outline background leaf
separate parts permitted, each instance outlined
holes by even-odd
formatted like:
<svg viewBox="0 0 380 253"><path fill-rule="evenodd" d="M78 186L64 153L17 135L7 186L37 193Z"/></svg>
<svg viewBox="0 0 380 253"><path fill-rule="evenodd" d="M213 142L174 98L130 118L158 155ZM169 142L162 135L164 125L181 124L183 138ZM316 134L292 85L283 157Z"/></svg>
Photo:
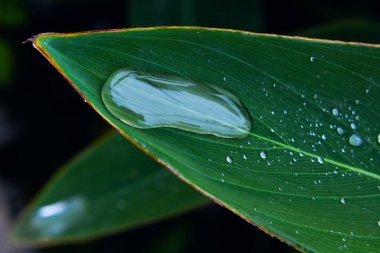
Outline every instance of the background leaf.
<svg viewBox="0 0 380 253"><path fill-rule="evenodd" d="M35 41L35 46L42 52L105 119L130 139L158 158L172 171L207 195L247 220L256 224L266 231L305 251L320 252L333 252L347 249L353 252L374 251L380 247L379 200L379 123L380 57L379 47L375 46L253 34L226 30L191 28L154 28L64 35L50 34L39 36ZM224 139L166 128L143 130L130 127L115 118L106 110L100 97L100 90L106 79L116 70L127 67L149 72L179 75L191 79L214 84L229 90L240 98L251 113L253 129L249 137L242 140ZM363 143L358 148L349 144L349 137L355 133L361 136ZM226 156L234 157L231 164L226 162ZM260 156L260 152L266 152L266 159ZM338 111L335 116L332 112L334 107Z"/></svg>
<svg viewBox="0 0 380 253"><path fill-rule="evenodd" d="M127 141L116 132L103 137L76 157L58 173L26 211L23 217L18 221L13 236L15 241L33 244L43 243L48 244L87 239L111 233L123 229L129 229L169 217L203 205L210 201L182 182Z"/></svg>

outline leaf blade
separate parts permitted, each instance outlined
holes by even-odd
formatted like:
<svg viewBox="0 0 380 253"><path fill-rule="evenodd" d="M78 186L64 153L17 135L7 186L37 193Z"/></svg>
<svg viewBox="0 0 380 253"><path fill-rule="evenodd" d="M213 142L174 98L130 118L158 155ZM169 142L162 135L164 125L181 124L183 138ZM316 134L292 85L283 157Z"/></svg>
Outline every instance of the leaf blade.
<svg viewBox="0 0 380 253"><path fill-rule="evenodd" d="M84 150L58 172L48 184L38 197L18 220L13 231L13 241L35 245L50 245L90 239L155 222L206 204L208 200L181 182L168 172L137 149L118 134L112 132L102 137L93 145Z"/></svg>
<svg viewBox="0 0 380 253"><path fill-rule="evenodd" d="M379 92L379 46L256 34L228 30L175 27L125 30L72 35L52 35L42 36L35 42L40 51L57 61L56 66L107 121L134 142L141 146L156 157L172 171L204 193L241 216L299 248L310 251L337 251L347 246L355 253L366 247L378 247L377 209L379 173L376 163L379 159L379 147L375 140L379 130L375 119L379 116L379 106L376 102ZM158 129L146 131L132 128L118 121L105 109L99 96L99 90L108 76L117 69L131 66L140 70L174 74L218 85L229 90L238 96L251 112L253 129L250 137L245 140L226 140L192 134L173 129ZM348 145L348 135L357 132L349 128L352 122L365 126L357 130L364 138L366 145L355 149ZM233 165L226 164L225 157L231 155L235 156ZM330 112L334 108L340 108L340 114L337 118ZM343 135L336 134L337 126L346 130ZM266 159L259 158L260 150L269 154ZM310 231L319 231L314 240ZM326 243L324 247L317 241L318 237ZM356 113L360 113L360 120L355 121ZM321 213L321 207L332 214ZM242 154L248 155L248 161L244 161ZM344 222L339 219L340 214L345 218ZM350 217L353 213L361 219ZM367 204L371 210L363 209Z"/></svg>

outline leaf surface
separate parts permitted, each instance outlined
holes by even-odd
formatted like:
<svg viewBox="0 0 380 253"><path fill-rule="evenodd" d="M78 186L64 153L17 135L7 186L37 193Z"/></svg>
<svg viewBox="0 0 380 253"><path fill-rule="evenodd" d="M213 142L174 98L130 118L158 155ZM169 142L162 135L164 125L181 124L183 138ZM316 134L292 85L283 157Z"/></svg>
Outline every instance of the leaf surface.
<svg viewBox="0 0 380 253"><path fill-rule="evenodd" d="M180 177L211 198L262 229L301 250L312 252L337 252L344 249L353 252L376 252L380 247L380 146L379 142L380 86L380 48L375 45L370 45L256 34L230 30L177 27L104 31L73 34L43 34L34 39L34 44L68 80L79 93L112 125L130 140L142 148ZM108 112L101 99L100 91L107 78L120 68L131 68L149 73L159 73L179 76L216 85L235 94L247 108L252 120L252 129L248 137L243 139L228 139L193 133L171 128L139 129L128 126ZM363 142L358 146L350 145L349 140L352 134L358 134Z"/></svg>
<svg viewBox="0 0 380 253"><path fill-rule="evenodd" d="M127 141L120 135L116 133L110 133L100 139L77 156L67 165L63 167L26 211L24 215L19 219L13 232L13 239L18 242L23 242L31 244L54 244L75 241L97 237L121 230L130 229L176 215L208 203L208 199L203 196L181 181Z"/></svg>

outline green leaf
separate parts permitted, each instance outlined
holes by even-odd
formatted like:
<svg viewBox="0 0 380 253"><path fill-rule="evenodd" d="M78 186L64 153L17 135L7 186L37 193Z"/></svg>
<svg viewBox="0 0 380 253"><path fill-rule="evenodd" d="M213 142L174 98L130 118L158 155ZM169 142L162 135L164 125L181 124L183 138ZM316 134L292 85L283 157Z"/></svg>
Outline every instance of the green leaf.
<svg viewBox="0 0 380 253"><path fill-rule="evenodd" d="M13 240L17 242L23 242L31 244L52 244L87 239L104 235L121 230L130 229L181 213L207 203L207 199L182 182L131 144L118 134L114 133L105 136L77 156L56 175L18 221L13 232Z"/></svg>
<svg viewBox="0 0 380 253"><path fill-rule="evenodd" d="M180 177L214 200L270 234L301 250L312 252L336 252L347 249L351 252L374 252L380 248L380 152L379 136L380 88L380 46L257 34L230 30L181 27L166 28L132 29L70 34L42 34L34 40L35 47L48 58L82 96L113 126L129 139L144 149ZM120 68L131 68L148 73L159 73L180 76L218 86L235 94L249 110L252 120L252 129L248 137L243 139L228 139L188 132L171 128L141 129L130 127L110 114L101 100L100 91L107 78ZM364 142L359 146L351 146L349 139L356 132Z"/></svg>

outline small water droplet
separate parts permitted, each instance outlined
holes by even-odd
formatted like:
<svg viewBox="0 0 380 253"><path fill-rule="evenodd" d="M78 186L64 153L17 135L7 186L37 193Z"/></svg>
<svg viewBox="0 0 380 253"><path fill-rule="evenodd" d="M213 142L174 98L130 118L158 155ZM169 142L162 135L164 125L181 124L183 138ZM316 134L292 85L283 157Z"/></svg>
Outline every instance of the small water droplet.
<svg viewBox="0 0 380 253"><path fill-rule="evenodd" d="M337 108L333 108L332 113L334 116L338 116L340 112Z"/></svg>
<svg viewBox="0 0 380 253"><path fill-rule="evenodd" d="M345 198L341 198L341 200L340 200L342 204L344 204L345 206L346 202Z"/></svg>
<svg viewBox="0 0 380 253"><path fill-rule="evenodd" d="M230 165L233 161L233 160L232 156L228 156L227 155L226 160Z"/></svg>
<svg viewBox="0 0 380 253"><path fill-rule="evenodd" d="M313 62L315 62L315 57L313 55L311 58L310 56L310 61Z"/></svg>
<svg viewBox="0 0 380 253"><path fill-rule="evenodd" d="M323 164L324 163L324 159L322 157L318 157L317 159L320 164Z"/></svg>
<svg viewBox="0 0 380 253"><path fill-rule="evenodd" d="M251 127L251 121L249 115L241 101L232 93L218 86L192 81L179 76L153 74L125 69L120 69L111 75L102 88L101 95L105 106L114 116L123 122L133 127L144 129L163 127L168 127L175 128L200 134L209 134L226 138L244 138L249 134Z"/></svg>
<svg viewBox="0 0 380 253"><path fill-rule="evenodd" d="M339 135L343 135L344 134L344 130L340 127L337 128L337 132Z"/></svg>
<svg viewBox="0 0 380 253"><path fill-rule="evenodd" d="M377 139L378 143L380 143L380 134L378 134Z"/></svg>
<svg viewBox="0 0 380 253"><path fill-rule="evenodd" d="M244 154L243 157L243 159L247 160L248 159L247 155Z"/></svg>
<svg viewBox="0 0 380 253"><path fill-rule="evenodd" d="M353 146L357 146L356 147L361 145L363 142L363 140L361 136L357 134L354 134L350 136L349 140L349 144Z"/></svg>
<svg viewBox="0 0 380 253"><path fill-rule="evenodd" d="M355 102L357 105L361 102L357 99L356 98Z"/></svg>
<svg viewBox="0 0 380 253"><path fill-rule="evenodd" d="M323 135L321 136L323 140L326 140L327 138L325 134L321 134Z"/></svg>
<svg viewBox="0 0 380 253"><path fill-rule="evenodd" d="M265 151L261 151L260 153L260 157L264 159L268 158L267 157L267 153Z"/></svg>
<svg viewBox="0 0 380 253"><path fill-rule="evenodd" d="M380 226L380 220L377 222L378 226Z"/></svg>
<svg viewBox="0 0 380 253"><path fill-rule="evenodd" d="M355 130L357 127L358 126L354 123L351 123L350 125L353 130Z"/></svg>

